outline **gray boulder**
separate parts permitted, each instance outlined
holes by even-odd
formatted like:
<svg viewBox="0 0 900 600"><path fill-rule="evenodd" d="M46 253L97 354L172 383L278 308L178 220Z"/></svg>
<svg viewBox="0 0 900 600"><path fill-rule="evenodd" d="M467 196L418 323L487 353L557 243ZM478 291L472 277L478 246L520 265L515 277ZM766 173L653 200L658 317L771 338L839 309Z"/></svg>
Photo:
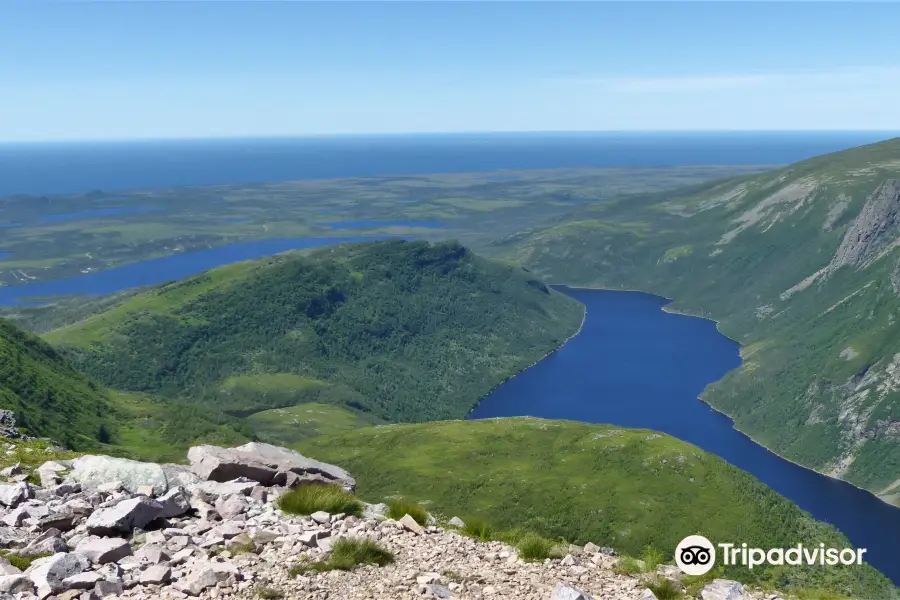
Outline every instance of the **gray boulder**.
<svg viewBox="0 0 900 600"><path fill-rule="evenodd" d="M252 442L235 448L224 448L206 445L191 447L187 455L192 469L201 479L223 482L243 477L256 481L265 486L278 485L295 485L303 481L337 483L352 492L355 488L355 480L345 471L339 467L308 458L295 451L268 444Z"/></svg>
<svg viewBox="0 0 900 600"><path fill-rule="evenodd" d="M0 557L0 575L16 575L21 574L21 570L14 566L4 557Z"/></svg>
<svg viewBox="0 0 900 600"><path fill-rule="evenodd" d="M560 583L556 586L550 600L594 600L593 597L579 589L569 585Z"/></svg>
<svg viewBox="0 0 900 600"><path fill-rule="evenodd" d="M12 484L0 484L0 504L13 509L23 502L34 497L34 492L30 485L24 482Z"/></svg>
<svg viewBox="0 0 900 600"><path fill-rule="evenodd" d="M26 509L20 506L3 516L1 520L6 525L10 527L16 527L21 526L24 520L30 516Z"/></svg>
<svg viewBox="0 0 900 600"><path fill-rule="evenodd" d="M205 495L204 500L213 500L221 496L233 495L238 494L248 496L259 484L254 480L244 477L240 477L226 482L208 481L204 481L194 485L191 489L195 492L200 492Z"/></svg>
<svg viewBox="0 0 900 600"><path fill-rule="evenodd" d="M23 473L22 467L20 463L15 464L0 470L0 476L10 478L14 476L19 475Z"/></svg>
<svg viewBox="0 0 900 600"><path fill-rule="evenodd" d="M20 556L29 557L68 552L69 548L66 542L61 536L61 532L56 529L48 529L17 552Z"/></svg>
<svg viewBox="0 0 900 600"><path fill-rule="evenodd" d="M162 467L158 464L141 462L122 458L117 458L106 456L86 455L73 460L72 469L66 476L64 481L68 483L79 483L86 487L95 488L100 485L120 481L124 489L135 494L140 486L151 486L157 496L163 495L168 489L168 480Z"/></svg>
<svg viewBox="0 0 900 600"><path fill-rule="evenodd" d="M752 600L752 596L746 591L743 585L735 581L719 579L716 579L702 589L700 593L702 600Z"/></svg>
<svg viewBox="0 0 900 600"><path fill-rule="evenodd" d="M140 574L140 583L143 585L162 585L168 583L171 578L171 568L164 565L153 565Z"/></svg>
<svg viewBox="0 0 900 600"><path fill-rule="evenodd" d="M421 535L424 534L424 528L416 522L414 518L408 514L406 514L400 519L396 522L400 525L405 529L417 535Z"/></svg>
<svg viewBox="0 0 900 600"><path fill-rule="evenodd" d="M94 588L97 582L101 581L103 577L100 573L93 571L87 571L65 578L62 583L63 587L68 590L89 590Z"/></svg>
<svg viewBox="0 0 900 600"><path fill-rule="evenodd" d="M380 522L386 520L386 514L389 507L383 503L379 503L377 504L365 504L364 507L363 517L367 519L374 519Z"/></svg>
<svg viewBox="0 0 900 600"><path fill-rule="evenodd" d="M162 510L158 516L162 518L169 518L181 516L191 510L190 498L184 487L178 486L170 488L163 496L158 498L158 502L162 505Z"/></svg>
<svg viewBox="0 0 900 600"><path fill-rule="evenodd" d="M105 598L109 596L117 596L123 593L124 589L124 583L119 579L104 579L97 582L94 588L94 596L101 598Z"/></svg>
<svg viewBox="0 0 900 600"><path fill-rule="evenodd" d="M449 520L448 524L451 526L461 528L465 528L465 523L463 520L456 516L454 516Z"/></svg>
<svg viewBox="0 0 900 600"><path fill-rule="evenodd" d="M166 478L170 489L179 486L189 488L203 480L187 466L172 464L165 464L161 466Z"/></svg>
<svg viewBox="0 0 900 600"><path fill-rule="evenodd" d="M191 570L185 578L178 580L175 584L176 589L193 596L198 596L203 590L215 586L220 582L226 581L230 578L235 580L240 579L237 567L229 563L205 562L199 562L192 565Z"/></svg>
<svg viewBox="0 0 900 600"><path fill-rule="evenodd" d="M142 564L158 565L167 561L171 558L163 545L152 543L150 544L146 544L138 549L133 556Z"/></svg>
<svg viewBox="0 0 900 600"><path fill-rule="evenodd" d="M237 494L221 496L217 499L214 506L216 510L223 520L229 520L245 512L249 506L245 496Z"/></svg>
<svg viewBox="0 0 900 600"><path fill-rule="evenodd" d="M103 564L112 562L116 562L126 556L132 555L132 548L129 542L122 538L104 538L96 536L89 536L77 544L75 551L86 556L93 564Z"/></svg>
<svg viewBox="0 0 900 600"><path fill-rule="evenodd" d="M590 554L595 554L600 553L601 549L600 547L590 542L586 543L583 549L585 553Z"/></svg>
<svg viewBox="0 0 900 600"><path fill-rule="evenodd" d="M13 594L33 593L35 587L31 579L27 576L19 574L0 576L0 593Z"/></svg>
<svg viewBox="0 0 900 600"><path fill-rule="evenodd" d="M43 598L66 589L63 580L83 572L89 568L89 563L85 556L75 553L57 553L50 557L36 561L26 573L37 589L38 596Z"/></svg>
<svg viewBox="0 0 900 600"><path fill-rule="evenodd" d="M113 507L100 509L94 512L87 521L86 526L89 533L95 535L113 535L117 533L130 533L136 528L142 528L159 516L163 509L163 505L156 501L145 496L138 496L120 502Z"/></svg>
<svg viewBox="0 0 900 600"><path fill-rule="evenodd" d="M68 531L74 528L78 518L72 510L63 509L59 511L51 513L39 519L38 526L43 532L50 529L57 529L61 531Z"/></svg>
<svg viewBox="0 0 900 600"><path fill-rule="evenodd" d="M62 483L62 475L68 468L65 463L54 461L47 461L40 466L36 471L40 480L41 487L48 487Z"/></svg>

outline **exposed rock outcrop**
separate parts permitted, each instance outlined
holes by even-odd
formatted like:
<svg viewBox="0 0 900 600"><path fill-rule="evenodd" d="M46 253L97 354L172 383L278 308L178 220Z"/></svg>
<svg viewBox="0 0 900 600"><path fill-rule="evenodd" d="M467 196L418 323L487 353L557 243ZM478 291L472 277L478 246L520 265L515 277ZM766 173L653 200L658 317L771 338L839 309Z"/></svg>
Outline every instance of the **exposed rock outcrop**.
<svg viewBox="0 0 900 600"><path fill-rule="evenodd" d="M900 233L900 180L889 180L882 184L871 196L845 235L828 269L832 271L846 265L861 266L873 259L888 246L896 242Z"/></svg>
<svg viewBox="0 0 900 600"><path fill-rule="evenodd" d="M338 483L350 491L355 490L355 480L341 468L308 458L297 452L268 444L252 442L239 447L229 449L212 446L199 446L189 449L188 456L192 470L203 479L220 482L224 482L242 477L258 482L262 485L279 485L292 487L302 482Z"/></svg>
<svg viewBox="0 0 900 600"><path fill-rule="evenodd" d="M4 409L0 409L0 437L10 439L16 439L21 437L21 434L18 429L15 413L12 411Z"/></svg>

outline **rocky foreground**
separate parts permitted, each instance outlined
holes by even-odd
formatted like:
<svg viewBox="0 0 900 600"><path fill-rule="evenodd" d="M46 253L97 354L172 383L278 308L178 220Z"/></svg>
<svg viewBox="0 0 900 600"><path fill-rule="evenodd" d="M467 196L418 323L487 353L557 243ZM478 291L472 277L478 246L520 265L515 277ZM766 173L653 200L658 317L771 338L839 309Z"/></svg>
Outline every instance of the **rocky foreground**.
<svg viewBox="0 0 900 600"><path fill-rule="evenodd" d="M305 518L287 515L277 508L277 498L293 485L334 482L352 491L356 481L341 469L275 446L251 443L233 450L203 445L189 451L190 466L152 464L102 456L85 456L69 461L47 461L30 474L15 465L0 473L10 483L0 484L0 546L8 557L0 559L0 600L24 599L95 600L105 598L158 599L208 598L225 599L276 598L322 600L433 598L551 600L652 600L656 597L638 579L614 573L615 553L592 545L571 548L564 558L531 563L518 559L515 549L499 542L478 542L447 528L420 526L408 515L397 521L385 518L385 505L367 505L362 518L318 512ZM291 569L298 564L325 559L341 537L371 539L394 553L394 564L292 576ZM775 597L748 593L736 582L717 580L701 591L702 600L746 600ZM676 577L672 567L660 567L665 576ZM28 483L38 477L40 486Z"/></svg>

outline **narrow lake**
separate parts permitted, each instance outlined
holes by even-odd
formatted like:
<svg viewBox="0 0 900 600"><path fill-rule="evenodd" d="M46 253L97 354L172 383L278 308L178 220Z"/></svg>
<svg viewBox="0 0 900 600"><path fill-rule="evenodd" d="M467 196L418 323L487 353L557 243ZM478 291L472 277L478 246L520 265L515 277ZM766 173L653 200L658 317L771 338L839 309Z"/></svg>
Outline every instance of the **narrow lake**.
<svg viewBox="0 0 900 600"><path fill-rule="evenodd" d="M866 561L900 585L900 510L851 485L805 469L775 455L733 428L731 420L697 399L706 386L740 364L739 345L720 334L712 321L664 312L665 299L645 293L558 288L587 306L587 318L580 333L554 354L495 389L468 417L475 419L497 417L526 416L610 424L661 431L691 443L722 458L752 475L820 520L828 522L844 533L856 547L868 548Z"/></svg>
<svg viewBox="0 0 900 600"><path fill-rule="evenodd" d="M370 241L383 238L372 236L353 237L294 238L250 241L203 250L179 253L159 258L128 264L103 271L58 280L42 281L12 286L0 287L0 306L22 305L27 299L51 296L78 295L106 295L129 289L159 284L191 276L206 270L236 262L258 258L292 250L298 250L350 242Z"/></svg>

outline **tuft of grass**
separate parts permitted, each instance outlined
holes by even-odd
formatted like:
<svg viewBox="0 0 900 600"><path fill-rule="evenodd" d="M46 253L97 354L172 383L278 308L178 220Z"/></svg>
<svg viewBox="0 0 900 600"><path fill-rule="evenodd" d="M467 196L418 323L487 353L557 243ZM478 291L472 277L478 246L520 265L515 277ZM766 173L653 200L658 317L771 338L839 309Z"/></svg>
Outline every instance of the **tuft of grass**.
<svg viewBox="0 0 900 600"><path fill-rule="evenodd" d="M389 501L387 515L390 519L399 520L408 513L419 525L426 526L428 519L428 512L422 505L405 498L400 498Z"/></svg>
<svg viewBox="0 0 900 600"><path fill-rule="evenodd" d="M44 553L33 556L23 556L11 553L2 555L13 566L23 571L27 570L36 559L52 556L48 553Z"/></svg>
<svg viewBox="0 0 900 600"><path fill-rule="evenodd" d="M258 549L255 543L252 540L247 543L234 546L227 549L234 555L245 554L256 554Z"/></svg>
<svg viewBox="0 0 900 600"><path fill-rule="evenodd" d="M646 583L646 587L651 590L658 600L680 600L683 596L680 585L667 578L658 578Z"/></svg>
<svg viewBox="0 0 900 600"><path fill-rule="evenodd" d="M278 498L277 503L280 509L288 514L308 515L318 511L323 511L333 514L341 513L358 516L362 515L362 504L351 494L338 485L332 484L306 484L289 491Z"/></svg>
<svg viewBox="0 0 900 600"><path fill-rule="evenodd" d="M632 557L622 556L614 566L614 571L618 574L632 576L644 572L644 566L641 561Z"/></svg>
<svg viewBox="0 0 900 600"><path fill-rule="evenodd" d="M441 572L442 578L449 582L456 583L461 583L465 581L465 577L454 571L449 570L445 570Z"/></svg>
<svg viewBox="0 0 900 600"><path fill-rule="evenodd" d="M648 546L643 554L642 559L644 566L645 572L654 572L659 565L663 564L664 556L662 553L651 546Z"/></svg>
<svg viewBox="0 0 900 600"><path fill-rule="evenodd" d="M262 587L257 590L258 595L261 600L280 600L284 598L284 593L277 589L269 587Z"/></svg>
<svg viewBox="0 0 900 600"><path fill-rule="evenodd" d="M555 544L551 541L535 534L526 534L520 540L516 546L520 558L527 561L543 561L551 556Z"/></svg>
<svg viewBox="0 0 900 600"><path fill-rule="evenodd" d="M478 517L471 516L463 518L465 526L462 530L464 534L480 541L492 541L495 537L495 532L493 527L486 521Z"/></svg>
<svg viewBox="0 0 900 600"><path fill-rule="evenodd" d="M361 565L372 565L383 566L395 562L393 553L369 539L341 538L335 543L327 560L315 562L303 562L291 569L289 574L293 577L310 572L322 572L336 570L349 571Z"/></svg>

